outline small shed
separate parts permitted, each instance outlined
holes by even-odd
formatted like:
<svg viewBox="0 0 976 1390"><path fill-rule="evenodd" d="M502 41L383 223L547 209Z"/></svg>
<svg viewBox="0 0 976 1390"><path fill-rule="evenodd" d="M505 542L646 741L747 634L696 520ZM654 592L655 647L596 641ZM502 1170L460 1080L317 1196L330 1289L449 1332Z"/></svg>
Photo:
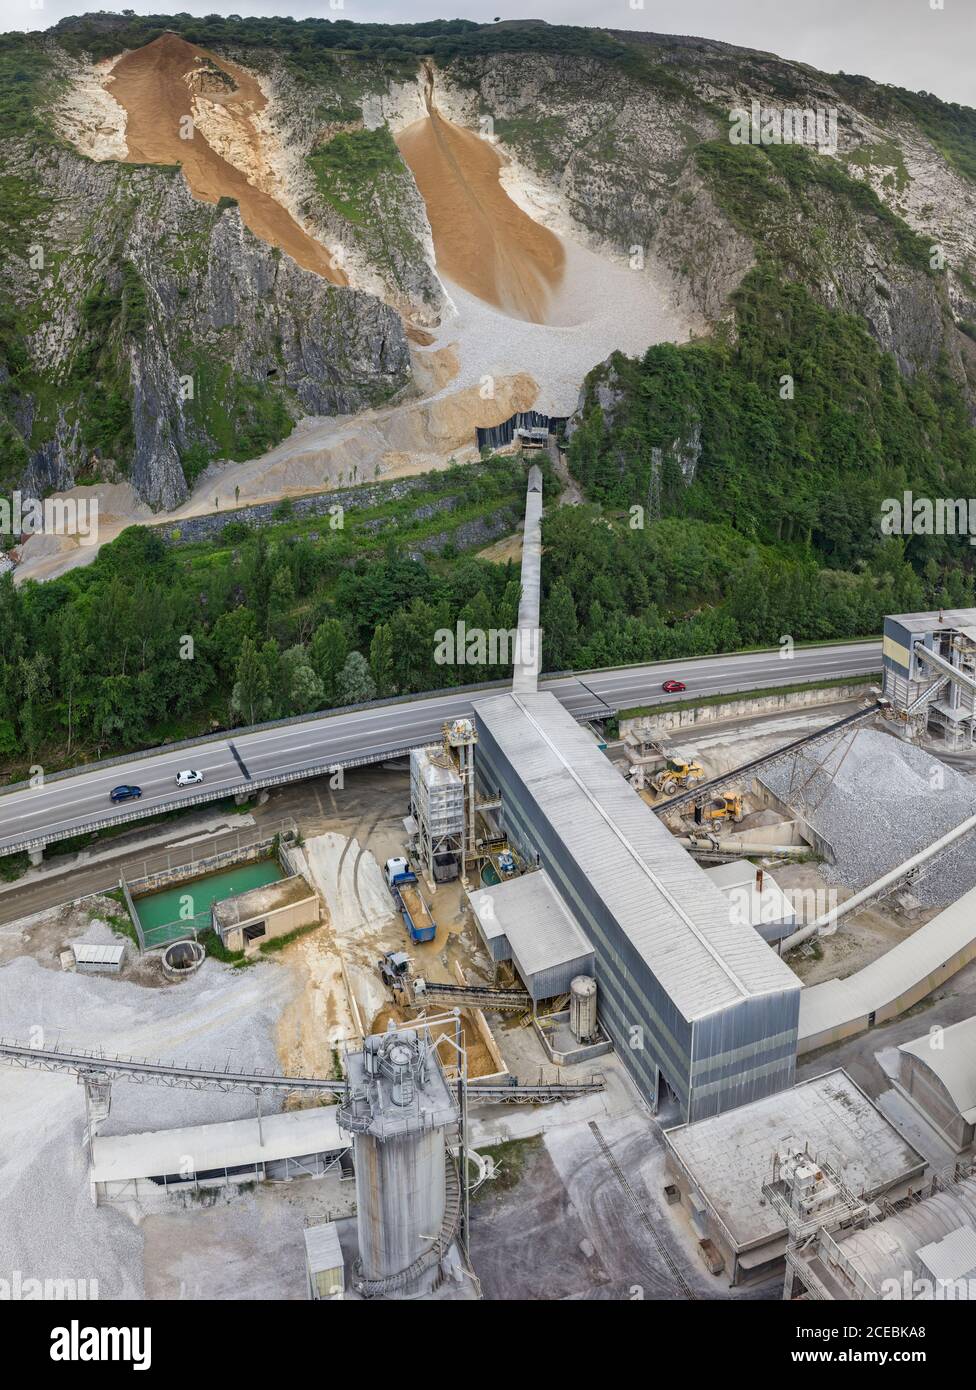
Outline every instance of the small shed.
<svg viewBox="0 0 976 1390"><path fill-rule="evenodd" d="M118 943L101 944L72 943L72 951L76 970L82 973L120 973L125 955L125 946L123 942Z"/></svg>
<svg viewBox="0 0 976 1390"><path fill-rule="evenodd" d="M344 1262L337 1226L333 1220L304 1228L304 1237L309 1297L314 1301L342 1299L345 1291Z"/></svg>
<svg viewBox="0 0 976 1390"><path fill-rule="evenodd" d="M285 935L304 927L318 924L321 919L321 903L318 895L301 874L250 889L243 893L214 903L212 909L212 926L227 950L243 950L247 955L256 952L264 941Z"/></svg>
<svg viewBox="0 0 976 1390"><path fill-rule="evenodd" d="M797 924L796 912L792 903L767 870L761 870L747 860L737 860L706 869L705 873L728 899L734 920L745 922L754 928L765 941L773 943L792 934Z"/></svg>
<svg viewBox="0 0 976 1390"><path fill-rule="evenodd" d="M543 869L470 893L470 900L480 935L493 962L511 961L534 1001L551 998L567 993L574 976L595 974L595 954L587 939L571 917L549 876Z"/></svg>

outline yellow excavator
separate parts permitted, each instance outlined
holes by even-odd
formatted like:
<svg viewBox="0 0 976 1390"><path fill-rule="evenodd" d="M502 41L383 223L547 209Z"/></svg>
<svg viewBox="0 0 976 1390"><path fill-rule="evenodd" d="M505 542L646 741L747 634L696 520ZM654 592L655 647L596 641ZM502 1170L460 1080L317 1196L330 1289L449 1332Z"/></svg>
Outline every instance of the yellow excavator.
<svg viewBox="0 0 976 1390"><path fill-rule="evenodd" d="M712 824L721 823L727 820L737 823L742 819L743 812L741 793L722 793L695 807L694 818L696 824Z"/></svg>
<svg viewBox="0 0 976 1390"><path fill-rule="evenodd" d="M652 787L658 794L671 796L678 791L692 788L705 779L705 771L700 763L679 757L669 757L664 767L652 779Z"/></svg>

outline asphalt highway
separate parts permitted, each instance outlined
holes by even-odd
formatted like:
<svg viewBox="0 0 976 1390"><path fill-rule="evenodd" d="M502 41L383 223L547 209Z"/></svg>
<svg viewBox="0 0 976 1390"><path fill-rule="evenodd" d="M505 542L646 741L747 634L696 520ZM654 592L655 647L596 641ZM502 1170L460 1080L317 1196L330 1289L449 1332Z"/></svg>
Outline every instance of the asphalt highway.
<svg viewBox="0 0 976 1390"><path fill-rule="evenodd" d="M381 761L440 738L444 722L472 712L474 700L499 692L460 690L450 695L408 700L237 734L224 734L183 750L156 749L108 766L83 767L38 787L0 793L0 854L44 844L102 826L142 818L183 803L188 806L323 773L329 769ZM777 651L681 660L562 677L542 682L576 718L584 719L642 705L847 676L862 676L881 669L880 642L797 648L787 661ZM142 799L116 806L110 800L111 789L124 783L141 786ZM203 772L204 784L179 790L174 783L178 771L190 768ZM667 678L686 682L688 693L666 696L660 688Z"/></svg>

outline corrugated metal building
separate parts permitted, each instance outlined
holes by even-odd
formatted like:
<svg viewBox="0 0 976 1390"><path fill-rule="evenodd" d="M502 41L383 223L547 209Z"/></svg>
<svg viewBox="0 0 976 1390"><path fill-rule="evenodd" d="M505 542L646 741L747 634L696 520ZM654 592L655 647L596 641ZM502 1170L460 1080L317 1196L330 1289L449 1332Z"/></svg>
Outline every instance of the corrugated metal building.
<svg viewBox="0 0 976 1390"><path fill-rule="evenodd" d="M968 1301L976 1299L976 1179L968 1177L885 1218L848 1233L839 1232L833 1240L821 1233L819 1240L796 1253L796 1273L805 1287L818 1290L818 1298L838 1300L920 1299L927 1301Z"/></svg>
<svg viewBox="0 0 976 1390"><path fill-rule="evenodd" d="M665 1081L688 1121L710 1116L789 1087L794 1081L800 982L747 923L733 921L725 898L551 694L500 695L475 702L479 731L479 777L488 795L501 794L505 831L526 859L542 866L594 950L601 1002L600 1019L643 1093L656 1107Z"/></svg>
<svg viewBox="0 0 976 1390"><path fill-rule="evenodd" d="M470 899L479 931L494 962L511 961L534 1001L553 998L568 992L574 976L592 974L595 967L594 951L588 940L573 920L545 871L531 873L472 893Z"/></svg>
<svg viewBox="0 0 976 1390"><path fill-rule="evenodd" d="M899 1046L899 1064L898 1085L923 1114L958 1151L968 1148L976 1139L976 1016L945 1028L935 1028L923 1037Z"/></svg>
<svg viewBox="0 0 976 1390"><path fill-rule="evenodd" d="M115 1136L98 1135L92 1140L90 1182L92 1201L97 1205L131 1200L144 1201L165 1195L167 1191L263 1180L285 1180L305 1176L318 1176L344 1163L348 1173L349 1138L338 1127L336 1106L323 1106L310 1109L199 1126Z"/></svg>
<svg viewBox="0 0 976 1390"><path fill-rule="evenodd" d="M765 941L772 943L790 935L797 927L796 910L768 870L758 871L749 860L737 860L705 869L706 876L722 891L738 919L747 922Z"/></svg>
<svg viewBox="0 0 976 1390"><path fill-rule="evenodd" d="M309 1298L315 1301L330 1299L341 1300L344 1292L344 1259L337 1226L333 1220L304 1228L304 1237Z"/></svg>

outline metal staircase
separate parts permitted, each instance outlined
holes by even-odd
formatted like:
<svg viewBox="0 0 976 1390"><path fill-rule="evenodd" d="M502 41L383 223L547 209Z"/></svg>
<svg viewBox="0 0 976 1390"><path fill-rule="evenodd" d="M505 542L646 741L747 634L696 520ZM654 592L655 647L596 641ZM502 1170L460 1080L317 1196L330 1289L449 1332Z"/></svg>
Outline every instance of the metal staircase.
<svg viewBox="0 0 976 1390"><path fill-rule="evenodd" d="M458 1170L452 1155L445 1152L445 1210L439 1233L431 1245L402 1270L392 1275L377 1279L357 1278L356 1290L366 1299L393 1295L410 1286L435 1264L439 1263L448 1252L457 1234L461 1210L461 1185ZM437 1288L443 1280L442 1272L432 1288ZM361 1263L357 1260L356 1273L361 1275Z"/></svg>

